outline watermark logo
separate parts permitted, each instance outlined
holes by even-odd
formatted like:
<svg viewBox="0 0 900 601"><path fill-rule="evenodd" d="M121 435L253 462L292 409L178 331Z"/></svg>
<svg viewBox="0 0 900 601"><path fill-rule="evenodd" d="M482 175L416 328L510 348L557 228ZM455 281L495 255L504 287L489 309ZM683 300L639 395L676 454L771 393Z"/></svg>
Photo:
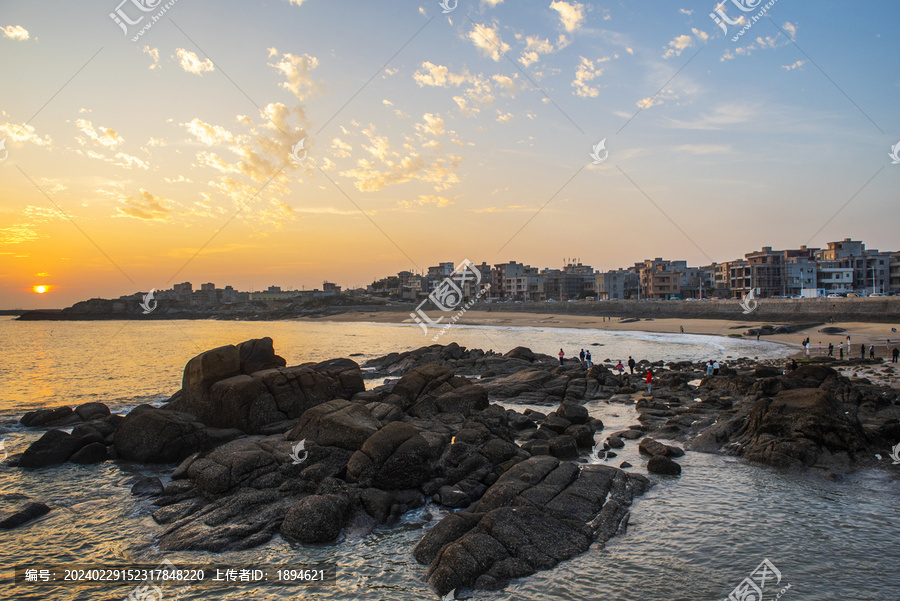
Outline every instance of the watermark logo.
<svg viewBox="0 0 900 601"><path fill-rule="evenodd" d="M113 12L108 15L121 28L125 36L129 36L129 26L138 26L144 21L145 17L149 19L131 39L134 43L159 20L178 0L170 0L161 6L163 0L122 0ZM128 14L123 7L130 4L139 12L129 11L135 18ZM151 15L142 13L150 13L156 11L156 14Z"/></svg>
<svg viewBox="0 0 900 601"><path fill-rule="evenodd" d="M899 443L893 447L890 456L893 461L893 465L900 465L900 443Z"/></svg>
<svg viewBox="0 0 900 601"><path fill-rule="evenodd" d="M295 164L299 164L307 158L308 154L307 150L305 148L305 144L306 138L303 138L293 146L291 150L290 157L291 162ZM300 155L302 150L302 156Z"/></svg>
<svg viewBox="0 0 900 601"><path fill-rule="evenodd" d="M589 156L593 159L593 164L601 164L608 158L609 154L608 150L605 149L606 137L597 144L592 147L592 152ZM602 158L600 155L601 151L603 153Z"/></svg>
<svg viewBox="0 0 900 601"><path fill-rule="evenodd" d="M144 315L151 313L157 308L158 302L154 299L155 289L156 288L152 288L147 294L143 295L143 302L139 305L143 310Z"/></svg>
<svg viewBox="0 0 900 601"><path fill-rule="evenodd" d="M741 304L739 305L744 309L743 313L746 314L752 313L754 311L758 308L758 302L755 295L755 289L751 289L749 292L743 295Z"/></svg>
<svg viewBox="0 0 900 601"><path fill-rule="evenodd" d="M900 164L900 140L898 143L892 147L892 152L888 155L892 160L892 164ZM2 149L2 143L0 143L0 149ZM0 159L1 162L4 159Z"/></svg>
<svg viewBox="0 0 900 601"><path fill-rule="evenodd" d="M5 146L6 138L2 139L4 140L0 140L0 151L2 151L2 157L0 157L0 163L4 162L8 157L8 150L5 149ZM898 146L900 146L900 143L898 143Z"/></svg>
<svg viewBox="0 0 900 601"><path fill-rule="evenodd" d="M774 565L771 561L766 558L757 568L734 589L724 601L761 601L763 593L767 586L771 587L779 585L782 579L782 574ZM776 600L791 588L791 584L787 584L774 598Z"/></svg>
<svg viewBox="0 0 900 601"><path fill-rule="evenodd" d="M460 308L465 295L464 291L467 286L476 287L481 283L482 275L472 262L466 259L427 296L418 306L415 313L410 313L410 317L423 328L423 333L428 334L428 324L436 325L442 322L446 316L442 316L436 319L430 318L421 307L430 301L442 312L457 312L432 340L435 341L441 336L476 302L489 290L490 284L485 285L482 289L478 291L474 298Z"/></svg>
<svg viewBox="0 0 900 601"><path fill-rule="evenodd" d="M0 439L0 452L2 452L2 458L0 458L0 461L4 461L6 460L8 455L5 446L6 439Z"/></svg>
<svg viewBox="0 0 900 601"><path fill-rule="evenodd" d="M171 577L174 578L175 564L165 558L157 568L147 571L150 577L134 588L124 601L162 601L164 598L162 588L155 583L158 581L160 585L165 586L165 581L169 580L171 571Z"/></svg>
<svg viewBox="0 0 900 601"><path fill-rule="evenodd" d="M451 6L449 0L442 0L439 4L443 10L442 11L443 15L449 13L455 10L458 4L458 0L453 0L452 4Z"/></svg>
<svg viewBox="0 0 900 601"><path fill-rule="evenodd" d="M749 17L742 15L735 19L731 19L724 11L725 2L720 2L709 16L717 24L724 34L728 35L728 29L727 25L738 26L744 26L732 37L732 41L735 42L758 21L759 21L778 0L770 0L765 4L759 7L763 0L730 0L741 12L750 12L759 8L758 12L754 15L749 15Z"/></svg>
<svg viewBox="0 0 900 601"><path fill-rule="evenodd" d="M445 595L441 597L441 601L451 601L455 599L455 593L456 589L453 589L450 591Z"/></svg>
<svg viewBox="0 0 900 601"><path fill-rule="evenodd" d="M292 452L289 456L292 460L294 465L298 465L304 462L308 457L308 451L305 450L305 438L298 443L292 447ZM303 453L301 458L300 453Z"/></svg>

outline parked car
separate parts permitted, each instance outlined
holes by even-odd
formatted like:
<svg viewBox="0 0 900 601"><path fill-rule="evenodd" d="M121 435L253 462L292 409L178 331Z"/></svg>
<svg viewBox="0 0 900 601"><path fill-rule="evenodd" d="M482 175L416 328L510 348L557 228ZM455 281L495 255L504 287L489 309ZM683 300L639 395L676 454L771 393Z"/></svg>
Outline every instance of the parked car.
<svg viewBox="0 0 900 601"><path fill-rule="evenodd" d="M833 298L831 299L838 298L843 298L843 296L839 294L833 293L827 295L827 298Z"/></svg>
<svg viewBox="0 0 900 601"><path fill-rule="evenodd" d="M852 293L847 293L846 297L849 298L859 298L865 295L861 295L856 293L850 292Z"/></svg>
<svg viewBox="0 0 900 601"><path fill-rule="evenodd" d="M883 293L876 293L878 292L868 295L871 297L886 297L887 295Z"/></svg>

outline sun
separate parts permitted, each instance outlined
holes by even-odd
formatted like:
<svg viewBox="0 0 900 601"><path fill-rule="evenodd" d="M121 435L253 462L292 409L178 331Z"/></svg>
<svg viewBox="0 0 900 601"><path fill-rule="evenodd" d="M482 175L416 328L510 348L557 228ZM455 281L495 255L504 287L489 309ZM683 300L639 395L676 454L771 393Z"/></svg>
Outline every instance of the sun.
<svg viewBox="0 0 900 601"><path fill-rule="evenodd" d="M44 285L37 285L33 286L33 291L39 294L43 294L49 290L49 287Z"/></svg>

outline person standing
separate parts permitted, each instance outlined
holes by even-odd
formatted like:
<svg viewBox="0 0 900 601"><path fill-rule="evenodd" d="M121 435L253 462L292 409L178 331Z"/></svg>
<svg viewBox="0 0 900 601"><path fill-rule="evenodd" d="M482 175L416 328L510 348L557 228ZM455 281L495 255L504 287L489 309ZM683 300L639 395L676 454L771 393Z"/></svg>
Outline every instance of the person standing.
<svg viewBox="0 0 900 601"><path fill-rule="evenodd" d="M821 342L820 340L817 344L817 355L821 355L821 349L822 351Z"/></svg>
<svg viewBox="0 0 900 601"><path fill-rule="evenodd" d="M713 362L712 360L708 360L706 371L707 376L712 376L713 374Z"/></svg>
<svg viewBox="0 0 900 601"><path fill-rule="evenodd" d="M834 351L833 343L829 343L828 348L828 355L829 357L833 357L833 349Z"/></svg>
<svg viewBox="0 0 900 601"><path fill-rule="evenodd" d="M875 359L875 347L873 343L870 347L869 351L870 359Z"/></svg>
<svg viewBox="0 0 900 601"><path fill-rule="evenodd" d="M587 350L585 354L585 364L587 368L591 368L592 364L592 361L591 354L590 350Z"/></svg>
<svg viewBox="0 0 900 601"><path fill-rule="evenodd" d="M680 330L681 334L684 334L684 329L683 324L681 327L680 325Z"/></svg>
<svg viewBox="0 0 900 601"><path fill-rule="evenodd" d="M648 368L646 376L647 392L648 396L649 395L651 394L652 382L652 369Z"/></svg>
<svg viewBox="0 0 900 601"><path fill-rule="evenodd" d="M865 345L866 344L862 343L860 348L861 352L861 359L865 359L866 352Z"/></svg>
<svg viewBox="0 0 900 601"><path fill-rule="evenodd" d="M580 362L582 365L583 367L585 360L585 350L583 349L581 349L579 356Z"/></svg>
<svg viewBox="0 0 900 601"><path fill-rule="evenodd" d="M558 353L559 361L559 362L562 367L563 363L565 354L562 348L561 348Z"/></svg>
<svg viewBox="0 0 900 601"><path fill-rule="evenodd" d="M759 329L757 329L756 340L759 341L760 339L761 332L761 328Z"/></svg>
<svg viewBox="0 0 900 601"><path fill-rule="evenodd" d="M630 373L633 375L636 362L630 355L627 363L630 370Z"/></svg>
<svg viewBox="0 0 900 601"><path fill-rule="evenodd" d="M842 361L844 357L844 350L843 343L841 343L839 350L839 360L841 360Z"/></svg>
<svg viewBox="0 0 900 601"><path fill-rule="evenodd" d="M713 375L715 376L719 374L719 370L720 368L719 364L717 360L713 360Z"/></svg>
<svg viewBox="0 0 900 601"><path fill-rule="evenodd" d="M898 363L898 359L900 359L900 347L894 347L892 351L892 362L894 363Z"/></svg>

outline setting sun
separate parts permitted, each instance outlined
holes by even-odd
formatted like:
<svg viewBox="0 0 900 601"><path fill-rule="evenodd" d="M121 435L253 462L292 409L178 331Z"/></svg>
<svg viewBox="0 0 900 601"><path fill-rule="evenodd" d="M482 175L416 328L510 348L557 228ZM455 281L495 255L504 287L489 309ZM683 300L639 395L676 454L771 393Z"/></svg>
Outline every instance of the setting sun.
<svg viewBox="0 0 900 601"><path fill-rule="evenodd" d="M48 291L49 287L44 285L36 285L33 287L33 291L39 294L42 294Z"/></svg>

